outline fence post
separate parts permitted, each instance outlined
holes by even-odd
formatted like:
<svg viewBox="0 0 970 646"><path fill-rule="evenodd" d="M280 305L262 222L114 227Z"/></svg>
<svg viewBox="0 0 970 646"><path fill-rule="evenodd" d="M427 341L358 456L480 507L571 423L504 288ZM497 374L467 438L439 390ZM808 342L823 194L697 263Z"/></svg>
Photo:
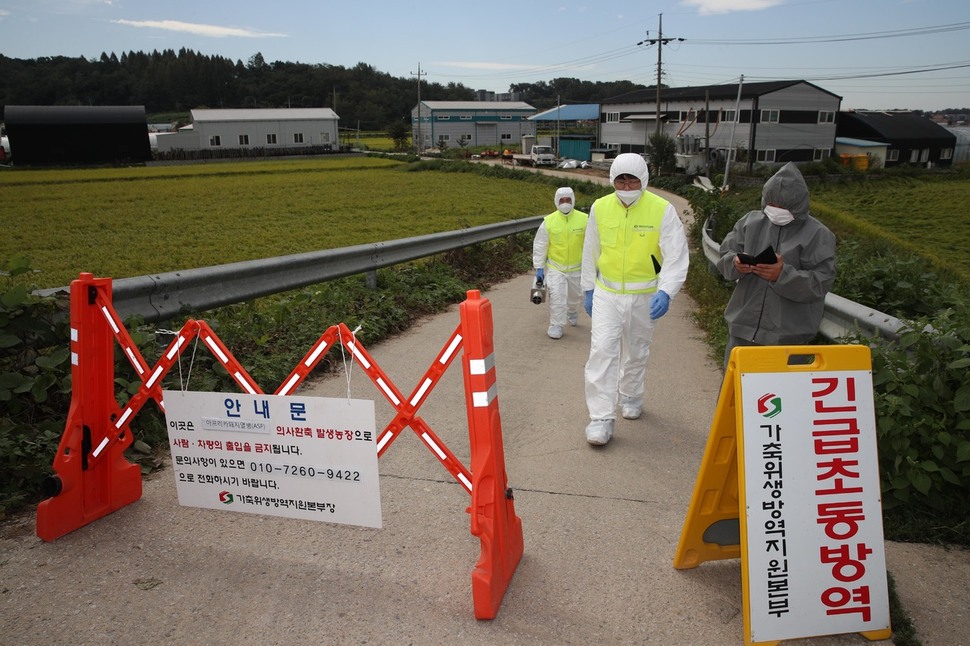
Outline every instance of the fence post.
<svg viewBox="0 0 970 646"><path fill-rule="evenodd" d="M475 615L479 619L492 619L496 616L503 597L523 553L523 538L521 521L515 514L512 490L508 488L496 385L494 362L493 325L490 301L481 298L478 290L470 290L460 308L461 325L463 336L463 368L470 440L472 482L471 533L481 539L481 555L472 574L472 587Z"/></svg>
<svg viewBox="0 0 970 646"><path fill-rule="evenodd" d="M38 505L36 533L42 540L51 541L138 500L142 494L141 468L125 459L124 452L133 439L126 423L119 431L114 424L120 412L114 393L114 338L106 315L98 304L99 294L104 305L110 308L112 290L110 277L95 279L91 273L83 273L71 284L70 297L72 380L72 397L65 428L53 464L54 473L44 485L44 493L49 497ZM110 453L102 459L95 460L111 435L117 433L118 441L104 449Z"/></svg>

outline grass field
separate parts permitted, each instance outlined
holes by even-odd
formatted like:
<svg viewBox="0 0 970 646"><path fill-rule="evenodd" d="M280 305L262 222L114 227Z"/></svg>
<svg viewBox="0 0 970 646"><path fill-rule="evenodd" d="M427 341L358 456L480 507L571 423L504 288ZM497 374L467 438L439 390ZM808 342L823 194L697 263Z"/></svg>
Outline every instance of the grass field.
<svg viewBox="0 0 970 646"><path fill-rule="evenodd" d="M66 285L82 271L116 278L255 259L447 231L552 212L554 188L550 185L480 176L474 173L404 172L404 164L390 160L355 157L81 170L19 170L0 172L0 260L24 253L41 273L31 277L40 288Z"/></svg>
<svg viewBox="0 0 970 646"><path fill-rule="evenodd" d="M367 137L361 136L359 140L356 137L350 136L346 138L351 145L360 147L368 150L389 152L395 150L395 144L393 139L389 137L380 136L371 136Z"/></svg>
<svg viewBox="0 0 970 646"><path fill-rule="evenodd" d="M970 202L970 179L896 178L870 182L813 186L811 192L813 206L824 218L827 212L846 220L862 222L887 232L904 247L940 261L941 266L953 270L970 283L970 217L967 213L967 206Z"/></svg>

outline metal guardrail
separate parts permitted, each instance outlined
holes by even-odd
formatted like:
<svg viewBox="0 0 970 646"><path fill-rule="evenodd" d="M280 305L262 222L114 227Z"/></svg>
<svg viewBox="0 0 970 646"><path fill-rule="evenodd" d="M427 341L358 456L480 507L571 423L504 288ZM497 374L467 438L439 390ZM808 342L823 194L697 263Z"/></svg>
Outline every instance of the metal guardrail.
<svg viewBox="0 0 970 646"><path fill-rule="evenodd" d="M540 215L521 219L466 229L383 242L170 272L113 280L113 305L122 318L138 315L148 322L166 321L187 313L200 312L348 276L364 273L472 245L536 229L544 216ZM905 324L899 319L829 292L825 300L825 313L820 328L820 334L833 343L853 332L895 340ZM709 221L703 227L702 244L704 255L713 266L719 258L718 246L709 235ZM68 287L38 291L41 296L66 291Z"/></svg>
<svg viewBox="0 0 970 646"><path fill-rule="evenodd" d="M890 340L898 340L899 333L907 325L899 319L850 300L833 293L827 293L825 300L825 309L819 332L828 340L834 342L852 333L858 332L869 337L880 337ZM703 226L703 251L705 256L713 266L720 259L719 246L709 235L709 220Z"/></svg>
<svg viewBox="0 0 970 646"><path fill-rule="evenodd" d="M188 313L200 312L265 296L353 275L364 273L448 251L536 229L544 216L540 215L511 221L459 230L396 240L192 269L112 280L112 298L115 309L123 319L137 314L147 322L166 321ZM39 295L48 295L70 289L63 287L39 291Z"/></svg>

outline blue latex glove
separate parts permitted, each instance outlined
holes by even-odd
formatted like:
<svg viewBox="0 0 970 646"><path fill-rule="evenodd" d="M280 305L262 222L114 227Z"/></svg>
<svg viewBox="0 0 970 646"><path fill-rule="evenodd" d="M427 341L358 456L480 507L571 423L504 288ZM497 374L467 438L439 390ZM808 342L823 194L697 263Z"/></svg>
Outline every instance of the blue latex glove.
<svg viewBox="0 0 970 646"><path fill-rule="evenodd" d="M544 282L544 268L539 268L537 269L536 270L536 277L538 281L543 282Z"/></svg>
<svg viewBox="0 0 970 646"><path fill-rule="evenodd" d="M657 319L665 315L669 309L670 297L664 291L660 290L651 298L650 305L650 318L653 320Z"/></svg>
<svg viewBox="0 0 970 646"><path fill-rule="evenodd" d="M592 306L593 290L589 290L585 292L585 297L584 306L585 310L589 316L592 316Z"/></svg>

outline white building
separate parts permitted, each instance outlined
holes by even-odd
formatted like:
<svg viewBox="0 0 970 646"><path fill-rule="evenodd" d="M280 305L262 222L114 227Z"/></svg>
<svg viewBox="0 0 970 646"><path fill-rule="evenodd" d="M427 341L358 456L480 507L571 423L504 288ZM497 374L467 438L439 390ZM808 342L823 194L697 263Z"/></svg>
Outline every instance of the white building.
<svg viewBox="0 0 970 646"><path fill-rule="evenodd" d="M803 162L826 159L834 148L837 116L842 98L806 81L785 81L661 89L658 111L656 89L639 90L606 100L600 106L600 145L620 152L643 152L650 136L656 132L659 117L661 131L678 141L678 165L689 167L705 156L720 161L726 159L727 151L734 149L734 160L779 165L790 161Z"/></svg>
<svg viewBox="0 0 970 646"><path fill-rule="evenodd" d="M527 119L536 113L536 109L527 103L515 101L422 101L412 109L412 144L424 150L436 146L443 141L447 147L458 147L461 141L468 145L506 147L520 144L523 136L535 136L535 124Z"/></svg>
<svg viewBox="0 0 970 646"><path fill-rule="evenodd" d="M288 148L327 147L337 148L338 144L338 116L331 108L282 108L278 109L197 109L191 111L192 124L179 129L176 134L157 133L157 143L159 152L181 149L186 150L266 148L284 149Z"/></svg>

